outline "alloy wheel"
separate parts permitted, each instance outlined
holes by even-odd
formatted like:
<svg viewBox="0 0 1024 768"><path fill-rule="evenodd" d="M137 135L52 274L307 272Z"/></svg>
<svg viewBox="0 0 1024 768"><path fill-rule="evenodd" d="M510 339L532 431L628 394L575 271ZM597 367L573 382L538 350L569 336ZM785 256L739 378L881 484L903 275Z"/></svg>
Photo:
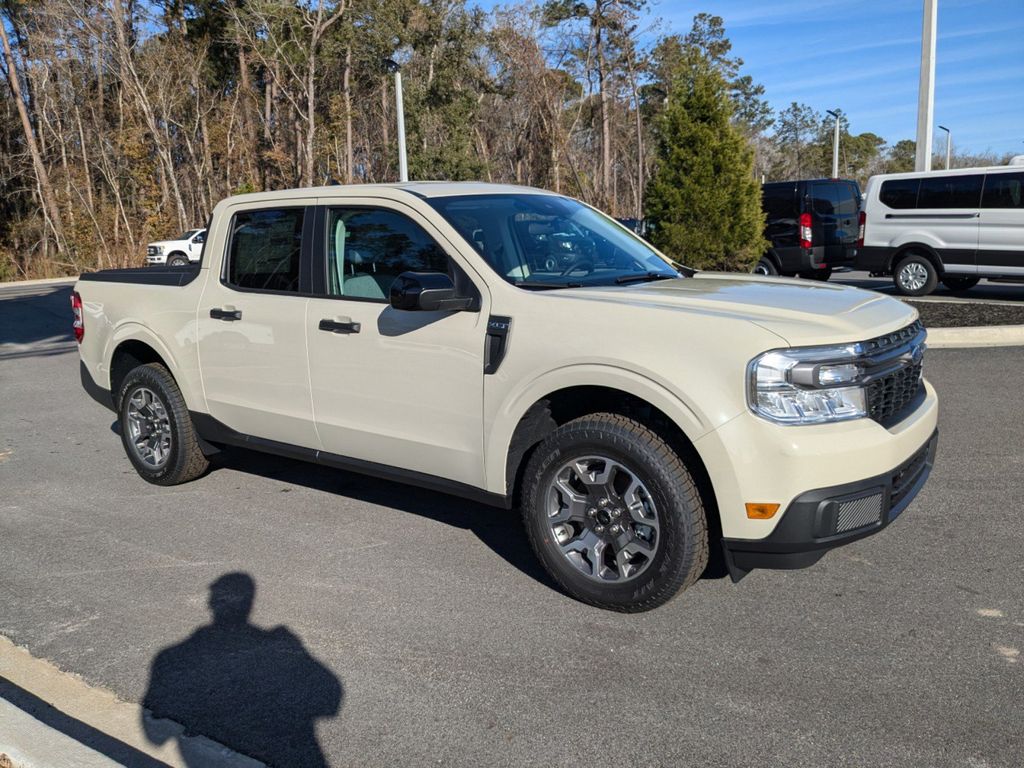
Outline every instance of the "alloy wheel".
<svg viewBox="0 0 1024 768"><path fill-rule="evenodd" d="M660 543L658 513L650 493L634 471L617 461L603 456L583 456L567 462L558 469L549 485L546 502L548 521L555 544L567 560L585 576L599 582L625 582L635 579L651 565Z"/></svg>
<svg viewBox="0 0 1024 768"><path fill-rule="evenodd" d="M150 467L159 468L165 465L171 453L172 435L170 421L165 405L154 391L146 387L137 387L130 395L126 410L126 417L129 442L137 458Z"/></svg>

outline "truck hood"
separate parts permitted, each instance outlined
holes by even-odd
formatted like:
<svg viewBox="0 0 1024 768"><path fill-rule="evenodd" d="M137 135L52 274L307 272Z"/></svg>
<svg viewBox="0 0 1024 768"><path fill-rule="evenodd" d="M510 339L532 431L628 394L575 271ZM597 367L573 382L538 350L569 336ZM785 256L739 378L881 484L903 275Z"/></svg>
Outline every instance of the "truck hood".
<svg viewBox="0 0 1024 768"><path fill-rule="evenodd" d="M871 291L807 280L707 272L692 277L611 287L581 288L558 291L559 295L587 301L593 300L708 314L715 314L747 320L775 334L792 346L844 343L872 338L904 327L916 319L918 312L903 302Z"/></svg>

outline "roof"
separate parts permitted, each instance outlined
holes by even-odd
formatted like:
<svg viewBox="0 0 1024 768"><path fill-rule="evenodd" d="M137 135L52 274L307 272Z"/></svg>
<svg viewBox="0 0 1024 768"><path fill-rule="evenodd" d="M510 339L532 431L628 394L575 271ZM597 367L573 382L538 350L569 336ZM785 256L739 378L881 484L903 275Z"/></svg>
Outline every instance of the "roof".
<svg viewBox="0 0 1024 768"><path fill-rule="evenodd" d="M422 198L435 198L468 195L503 194L555 194L547 190L524 186L478 182L424 181L379 184L353 184L349 185L337 184L325 186L275 190L239 195L228 198L234 202L251 202L308 197L344 197L385 194L390 197L394 197L394 191L403 192Z"/></svg>

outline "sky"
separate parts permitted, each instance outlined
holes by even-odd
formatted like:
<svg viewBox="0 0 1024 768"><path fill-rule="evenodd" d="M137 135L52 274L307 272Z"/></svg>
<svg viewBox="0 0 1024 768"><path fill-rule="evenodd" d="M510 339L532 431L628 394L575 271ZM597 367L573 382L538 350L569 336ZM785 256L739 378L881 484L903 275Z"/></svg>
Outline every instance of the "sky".
<svg viewBox="0 0 1024 768"><path fill-rule="evenodd" d="M821 112L839 107L849 118L851 133L872 132L892 143L904 138L915 139L923 0L653 0L652 9L641 26L649 41L666 34L688 32L695 13L708 12L722 17L735 54L744 60L743 72L765 86L767 99L776 110L798 100ZM951 129L956 151L1024 154L1024 0L938 0L938 29L935 90L935 122ZM936 151L944 151L945 134L935 127ZM481 0L482 7L493 7L493 0Z"/></svg>

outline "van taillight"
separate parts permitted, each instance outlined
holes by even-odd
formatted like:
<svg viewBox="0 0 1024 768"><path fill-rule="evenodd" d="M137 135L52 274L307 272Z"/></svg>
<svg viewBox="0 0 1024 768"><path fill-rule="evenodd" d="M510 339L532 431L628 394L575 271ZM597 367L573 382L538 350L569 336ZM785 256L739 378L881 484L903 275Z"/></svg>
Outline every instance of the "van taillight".
<svg viewBox="0 0 1024 768"><path fill-rule="evenodd" d="M81 343L84 337L84 322L81 297L77 291L74 291L71 296L71 305L73 313L73 331L77 342Z"/></svg>
<svg viewBox="0 0 1024 768"><path fill-rule="evenodd" d="M856 245L857 248L863 248L864 246L866 223L866 212L862 210L859 213L859 222L858 237Z"/></svg>
<svg viewBox="0 0 1024 768"><path fill-rule="evenodd" d="M810 212L805 212L800 215L799 220L799 227L800 247L806 249L812 248L812 218Z"/></svg>

